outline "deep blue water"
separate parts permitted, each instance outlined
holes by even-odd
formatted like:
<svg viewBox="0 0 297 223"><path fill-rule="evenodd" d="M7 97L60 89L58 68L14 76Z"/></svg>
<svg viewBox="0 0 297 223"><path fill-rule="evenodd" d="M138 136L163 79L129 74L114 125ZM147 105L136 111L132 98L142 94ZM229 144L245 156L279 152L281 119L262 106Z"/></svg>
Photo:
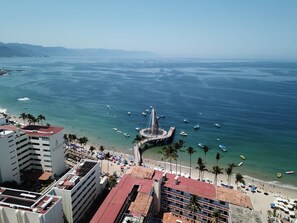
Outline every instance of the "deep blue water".
<svg viewBox="0 0 297 223"><path fill-rule="evenodd" d="M235 171L270 181L279 181L297 186L297 175L286 175L278 180L275 173L290 170L297 172L296 158L297 154L297 63L290 62L248 61L210 61L186 60L106 60L91 58L72 58L56 57L54 58L0 58L0 68L12 70L9 75L0 77L0 108L6 108L8 113L13 113L18 115L22 112L45 115L48 123L64 126L66 130L88 138L95 143L127 152L131 152L129 149L136 134L135 127L146 127L147 119L141 113L151 105L155 107L159 115L163 114L167 117L160 120L162 127L167 129L171 126L177 126L176 140L181 138L178 133L182 130L187 132L188 136L183 138L186 142L186 146L194 146L197 151L193 158L193 166L199 156L205 156L197 144L201 142L208 145L212 148L207 155L209 168L215 164L215 154L220 151L217 145L224 144L228 149L218 164L224 168L228 162L240 163L239 155L244 154L247 158L243 166ZM126 138L121 134L113 132L113 126L130 134L131 138ZM158 158L155 149L146 152L145 156ZM189 160L187 154L181 154L185 164ZM194 131L193 126L200 123L200 130ZM29 97L30 101L17 101L23 97ZM218 123L222 126L219 130L213 123ZM182 119L189 119L189 124L184 123ZM126 115L129 110L133 115Z"/></svg>

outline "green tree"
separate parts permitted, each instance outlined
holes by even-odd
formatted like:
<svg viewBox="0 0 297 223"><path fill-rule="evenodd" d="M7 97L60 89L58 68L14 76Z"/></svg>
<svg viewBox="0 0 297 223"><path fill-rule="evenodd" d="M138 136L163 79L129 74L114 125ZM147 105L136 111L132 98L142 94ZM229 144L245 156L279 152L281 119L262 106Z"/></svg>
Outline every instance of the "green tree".
<svg viewBox="0 0 297 223"><path fill-rule="evenodd" d="M203 149L205 156L205 163L207 163L206 159L206 155L209 150L209 148L206 144L205 146L204 144Z"/></svg>
<svg viewBox="0 0 297 223"><path fill-rule="evenodd" d="M228 164L228 166L225 170L226 173L228 177L227 181L228 179L228 186L230 186L231 181L231 177L233 170L236 165L233 163L232 164Z"/></svg>
<svg viewBox="0 0 297 223"><path fill-rule="evenodd" d="M218 223L221 216L221 215L218 209L216 209L211 213L213 214L211 214L213 218L212 222L214 223Z"/></svg>
<svg viewBox="0 0 297 223"><path fill-rule="evenodd" d="M41 125L43 125L42 121L47 119L45 118L46 117L42 115L38 115L37 120L37 121L41 123Z"/></svg>
<svg viewBox="0 0 297 223"><path fill-rule="evenodd" d="M215 175L214 180L214 184L217 185L217 177L218 175L224 173L222 172L223 168L221 168L218 166L213 166L212 174L213 173Z"/></svg>
<svg viewBox="0 0 297 223"><path fill-rule="evenodd" d="M84 136L84 137L79 138L78 140L81 145L86 145L88 141L88 138Z"/></svg>
<svg viewBox="0 0 297 223"><path fill-rule="evenodd" d="M193 147L188 147L186 150L190 157L190 175L189 173L191 179L191 167L192 163L191 159L192 155L196 152Z"/></svg>
<svg viewBox="0 0 297 223"><path fill-rule="evenodd" d="M196 210L200 210L201 212L201 207L199 203L199 197L196 195L192 195L190 199L190 201L187 207L189 208L190 212L192 215L198 211Z"/></svg>
<svg viewBox="0 0 297 223"><path fill-rule="evenodd" d="M235 176L235 182L237 186L237 190L238 188L238 183L246 184L245 183L245 182L242 175L239 173L238 172Z"/></svg>
<svg viewBox="0 0 297 223"><path fill-rule="evenodd" d="M199 157L197 161L198 166L196 167L199 171L199 180L203 180L204 171L205 171L207 170L205 165L201 157Z"/></svg>
<svg viewBox="0 0 297 223"><path fill-rule="evenodd" d="M170 163L170 171L172 174L172 160L173 160L177 159L178 155L177 154L177 150L173 147L175 146L169 145L167 146L166 146L162 149L164 149L165 158L168 159L169 159Z"/></svg>
<svg viewBox="0 0 297 223"><path fill-rule="evenodd" d="M220 153L218 151L216 154L216 161L218 165L218 162L222 157Z"/></svg>
<svg viewBox="0 0 297 223"><path fill-rule="evenodd" d="M109 152L108 152L105 154L105 158L108 162L107 163L107 172L109 175L109 160L111 156Z"/></svg>
<svg viewBox="0 0 297 223"><path fill-rule="evenodd" d="M23 119L24 125L25 123L25 121L27 117L27 114L25 113L21 113L19 118Z"/></svg>
<svg viewBox="0 0 297 223"><path fill-rule="evenodd" d="M112 175L110 175L108 179L108 185L110 188L115 187L117 183L117 179L116 176Z"/></svg>
<svg viewBox="0 0 297 223"><path fill-rule="evenodd" d="M183 140L179 140L178 142L174 143L174 148L175 148L177 152L177 156L178 158L178 153L184 145L185 141ZM177 168L177 158L176 160L176 175L178 171Z"/></svg>

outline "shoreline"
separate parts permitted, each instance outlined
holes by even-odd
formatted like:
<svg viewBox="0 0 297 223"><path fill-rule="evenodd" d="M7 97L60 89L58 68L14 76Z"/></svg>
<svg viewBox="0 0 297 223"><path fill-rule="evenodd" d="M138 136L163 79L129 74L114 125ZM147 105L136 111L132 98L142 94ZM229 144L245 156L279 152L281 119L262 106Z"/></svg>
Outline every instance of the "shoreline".
<svg viewBox="0 0 297 223"><path fill-rule="evenodd" d="M256 185L260 188L268 189L276 194L293 195L297 194L297 187L293 185L289 184L284 184L280 182L276 181L267 181L263 180L247 175L243 175L245 180ZM120 154L126 157L133 157L133 150L125 151L124 151L115 147L114 146L112 150L108 148L103 151L111 153L109 154L115 154L119 155ZM164 165L164 161L159 161L151 158L147 158L143 157L144 164L152 168L159 166L159 167ZM6 113L7 109L0 108L0 113L4 113L8 115L9 120L15 121L21 124L24 124L22 119L14 114ZM90 146L93 146L97 149L94 151L99 151L98 147L100 146L100 143L91 141L89 141L86 146L86 148L90 148ZM226 179L220 179L223 178L227 178L226 173L218 175L218 183L221 181L226 181ZM213 179L213 174L209 172L205 172L205 178ZM189 166L182 165L182 169L185 173L189 173ZM196 175L199 171L195 169L195 166L192 166L192 174ZM175 173L175 162L172 162L172 169ZM166 162L167 170L169 167L169 162ZM180 167L178 163L178 173ZM235 167L234 173L236 173L236 169ZM131 151L131 154L127 153ZM105 148L107 147L102 144Z"/></svg>

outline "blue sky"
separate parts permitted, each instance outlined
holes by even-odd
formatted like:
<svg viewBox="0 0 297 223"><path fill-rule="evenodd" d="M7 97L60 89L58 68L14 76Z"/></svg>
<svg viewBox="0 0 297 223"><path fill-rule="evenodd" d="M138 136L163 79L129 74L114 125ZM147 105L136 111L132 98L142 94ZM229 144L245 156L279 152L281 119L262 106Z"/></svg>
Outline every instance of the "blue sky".
<svg viewBox="0 0 297 223"><path fill-rule="evenodd" d="M297 0L282 0L216 0L178 0L120 0L116 1L112 0L101 1L97 0L79 1L53 0L49 1L29 0L24 1L8 0L1 0L0 5L0 43L17 42L35 44L47 46L63 46L73 48L98 48L151 51L163 56L180 57L221 58L297 58Z"/></svg>

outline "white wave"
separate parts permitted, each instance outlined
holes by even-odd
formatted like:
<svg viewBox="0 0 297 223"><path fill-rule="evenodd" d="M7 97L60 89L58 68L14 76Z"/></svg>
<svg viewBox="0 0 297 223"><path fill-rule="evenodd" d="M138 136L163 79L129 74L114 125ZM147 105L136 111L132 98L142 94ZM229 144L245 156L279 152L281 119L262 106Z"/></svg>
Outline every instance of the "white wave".
<svg viewBox="0 0 297 223"><path fill-rule="evenodd" d="M18 101L29 101L31 99L27 97L22 97L24 98L19 98Z"/></svg>
<svg viewBox="0 0 297 223"><path fill-rule="evenodd" d="M6 114L7 113L7 109L5 108L1 108L0 106L0 113L5 113Z"/></svg>

